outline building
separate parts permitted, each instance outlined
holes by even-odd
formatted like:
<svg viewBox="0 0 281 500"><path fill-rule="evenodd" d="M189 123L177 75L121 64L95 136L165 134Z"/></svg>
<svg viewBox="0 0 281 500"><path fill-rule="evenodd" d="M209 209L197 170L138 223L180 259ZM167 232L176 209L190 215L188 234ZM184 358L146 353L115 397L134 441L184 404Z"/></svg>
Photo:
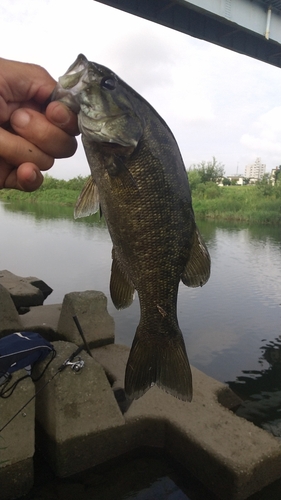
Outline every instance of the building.
<svg viewBox="0 0 281 500"><path fill-rule="evenodd" d="M244 184L244 179L242 175L240 174L233 174L235 175L227 176L227 177L230 181L230 182L234 184L243 186Z"/></svg>
<svg viewBox="0 0 281 500"><path fill-rule="evenodd" d="M281 164L280 166L276 166L275 168L271 170L270 179L270 180L274 186L278 182L280 182L281 178Z"/></svg>
<svg viewBox="0 0 281 500"><path fill-rule="evenodd" d="M255 183L255 182L263 177L265 173L266 167L266 165L261 163L261 158L258 157L253 164L248 164L245 168L245 177L250 179L250 182Z"/></svg>

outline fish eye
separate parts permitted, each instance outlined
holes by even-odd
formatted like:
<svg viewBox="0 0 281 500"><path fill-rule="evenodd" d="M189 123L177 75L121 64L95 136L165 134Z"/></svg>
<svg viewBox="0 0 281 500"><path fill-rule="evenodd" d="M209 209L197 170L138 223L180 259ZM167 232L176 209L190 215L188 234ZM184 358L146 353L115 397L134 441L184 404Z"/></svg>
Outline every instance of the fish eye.
<svg viewBox="0 0 281 500"><path fill-rule="evenodd" d="M104 77L101 82L101 86L106 89L110 90L114 90L116 86L116 80L114 78L110 77Z"/></svg>

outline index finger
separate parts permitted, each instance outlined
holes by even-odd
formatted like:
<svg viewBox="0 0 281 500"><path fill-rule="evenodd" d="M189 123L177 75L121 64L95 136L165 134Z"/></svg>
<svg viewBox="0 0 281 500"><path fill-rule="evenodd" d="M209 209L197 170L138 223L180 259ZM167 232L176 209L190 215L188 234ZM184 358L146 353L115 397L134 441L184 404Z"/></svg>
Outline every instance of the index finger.
<svg viewBox="0 0 281 500"><path fill-rule="evenodd" d="M77 147L76 139L71 135L67 133L62 129L50 122L43 114L27 108L21 108L16 110L11 117L11 124L14 131L18 134L17 138L19 145L22 138L34 145L42 152L55 158L63 158L72 156L75 152ZM23 159L20 163L24 161L33 161L29 158L27 159ZM36 152L36 147L32 148ZM14 160L11 164L15 164ZM36 161L33 162L39 165Z"/></svg>

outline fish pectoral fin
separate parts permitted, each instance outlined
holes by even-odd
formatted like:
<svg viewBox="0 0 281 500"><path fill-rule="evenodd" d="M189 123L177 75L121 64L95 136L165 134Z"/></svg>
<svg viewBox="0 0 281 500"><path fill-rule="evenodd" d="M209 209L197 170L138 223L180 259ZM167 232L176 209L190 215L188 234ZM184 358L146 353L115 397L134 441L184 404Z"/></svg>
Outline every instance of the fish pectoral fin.
<svg viewBox="0 0 281 500"><path fill-rule="evenodd" d="M129 399L138 399L153 386L156 385L166 392L184 401L192 401L192 375L182 335L180 331L171 330L170 335L165 335L149 332L139 324L130 352L126 367L125 378L125 391Z"/></svg>
<svg viewBox="0 0 281 500"><path fill-rule="evenodd" d="M209 253L204 241L197 227L194 233L189 259L181 276L182 281L186 286L193 287L203 286L208 280L210 276L210 271L211 261Z"/></svg>
<svg viewBox="0 0 281 500"><path fill-rule="evenodd" d="M126 274L121 267L115 256L114 248L112 254L111 278L110 279L110 292L112 301L116 309L122 309L130 306L133 301L135 289L133 285Z"/></svg>
<svg viewBox="0 0 281 500"><path fill-rule="evenodd" d="M75 219L88 216L97 213L100 207L99 199L99 195L97 186L92 177L90 176L87 181L80 194L76 203L74 211L74 217Z"/></svg>

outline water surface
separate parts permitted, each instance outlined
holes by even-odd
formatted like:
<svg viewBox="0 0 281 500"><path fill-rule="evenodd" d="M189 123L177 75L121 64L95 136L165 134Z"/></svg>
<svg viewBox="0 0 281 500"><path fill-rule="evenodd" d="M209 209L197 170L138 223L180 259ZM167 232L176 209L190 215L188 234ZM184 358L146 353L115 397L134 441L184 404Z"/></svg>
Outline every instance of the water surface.
<svg viewBox="0 0 281 500"><path fill-rule="evenodd" d="M280 329L281 321L281 236L279 227L251 226L229 223L199 222L199 226L208 246L212 261L212 269L210 281L202 288L193 289L180 285L178 301L178 316L191 363L205 373L221 381L226 382L244 398L252 403L243 410L249 419L280 435L281 379ZM45 303L61 303L66 292L94 289L103 291L108 298L108 308L116 323L116 342L130 346L139 320L139 305L137 297L131 307L117 312L109 297L109 285L111 261L111 241L105 223L95 216L74 221L72 208L22 203L0 203L0 219L2 234L0 250L0 269L6 269L21 276L35 276L45 281L54 290Z"/></svg>

